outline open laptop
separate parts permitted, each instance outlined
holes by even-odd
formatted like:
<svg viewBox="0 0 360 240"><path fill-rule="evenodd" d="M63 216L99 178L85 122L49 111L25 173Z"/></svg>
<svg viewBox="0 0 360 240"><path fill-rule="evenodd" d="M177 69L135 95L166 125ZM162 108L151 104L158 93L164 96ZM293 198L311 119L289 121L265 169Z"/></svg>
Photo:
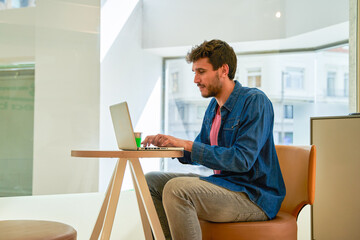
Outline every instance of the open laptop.
<svg viewBox="0 0 360 240"><path fill-rule="evenodd" d="M176 150L184 150L184 148L178 147L137 147L136 141L130 116L128 106L126 101L121 103L110 106L110 110L113 124L117 142L119 149L126 150L155 150L159 151L159 150L163 151Z"/></svg>

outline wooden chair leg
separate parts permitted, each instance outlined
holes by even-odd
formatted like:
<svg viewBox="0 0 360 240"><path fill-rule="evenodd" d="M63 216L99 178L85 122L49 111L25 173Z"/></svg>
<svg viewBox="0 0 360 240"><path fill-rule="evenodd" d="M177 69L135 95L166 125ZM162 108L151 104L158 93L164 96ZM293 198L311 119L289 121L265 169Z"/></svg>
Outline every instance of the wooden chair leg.
<svg viewBox="0 0 360 240"><path fill-rule="evenodd" d="M138 187L140 196L142 201L153 232L154 236L156 240L165 240L165 239L160 223L158 216L151 197L146 180L144 175L138 158L132 158L134 159L130 159L130 163L131 171L133 171L135 181Z"/></svg>
<svg viewBox="0 0 360 240"><path fill-rule="evenodd" d="M114 177L114 181L112 185L111 190L109 202L106 213L105 221L102 232L101 236L101 240L108 240L110 237L115 216L117 206L120 194L122 184L124 176L127 160L125 159L119 159L118 162L115 175Z"/></svg>
<svg viewBox="0 0 360 240"><path fill-rule="evenodd" d="M153 239L151 231L151 227L147 217L143 203L139 191L134 175L133 171L131 171L132 180L133 182L137 200L141 218L142 223L144 232L145 239L147 240L151 240Z"/></svg>

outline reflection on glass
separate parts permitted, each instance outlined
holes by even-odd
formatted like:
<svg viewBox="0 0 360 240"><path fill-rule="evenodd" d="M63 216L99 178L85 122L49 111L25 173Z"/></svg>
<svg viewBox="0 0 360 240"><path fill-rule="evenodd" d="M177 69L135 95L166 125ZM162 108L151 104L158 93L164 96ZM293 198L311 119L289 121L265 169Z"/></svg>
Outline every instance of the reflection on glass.
<svg viewBox="0 0 360 240"><path fill-rule="evenodd" d="M9 196L32 195L33 145L34 106L34 65L28 65L26 66L0 66L0 158L0 197Z"/></svg>
<svg viewBox="0 0 360 240"><path fill-rule="evenodd" d="M0 10L7 9L16 8L33 7L36 5L36 0L0 0Z"/></svg>

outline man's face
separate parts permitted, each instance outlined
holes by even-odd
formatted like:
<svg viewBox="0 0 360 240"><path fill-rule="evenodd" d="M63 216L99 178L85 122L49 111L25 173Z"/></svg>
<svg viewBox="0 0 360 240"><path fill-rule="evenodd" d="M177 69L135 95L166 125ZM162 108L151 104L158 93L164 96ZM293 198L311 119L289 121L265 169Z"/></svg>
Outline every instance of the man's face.
<svg viewBox="0 0 360 240"><path fill-rule="evenodd" d="M206 98L211 97L215 97L220 93L222 86L219 76L219 74L218 70L213 70L213 68L211 64L210 63L208 58L201 58L193 63L192 70L195 74L194 81L197 85L198 86L201 93L202 97Z"/></svg>

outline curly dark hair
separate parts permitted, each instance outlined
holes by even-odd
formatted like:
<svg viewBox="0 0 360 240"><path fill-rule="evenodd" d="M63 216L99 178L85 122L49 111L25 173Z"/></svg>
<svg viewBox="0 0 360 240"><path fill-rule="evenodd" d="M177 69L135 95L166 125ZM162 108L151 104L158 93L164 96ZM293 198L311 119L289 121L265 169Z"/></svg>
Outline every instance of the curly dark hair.
<svg viewBox="0 0 360 240"><path fill-rule="evenodd" d="M229 67L229 71L228 75L229 79L233 80L234 79L237 66L237 58L235 53L232 47L225 42L217 39L209 41L205 41L201 44L194 47L188 53L186 57L186 62L190 63L194 62L202 58L209 58L209 61L213 68L215 70L219 69L223 64L227 64Z"/></svg>

